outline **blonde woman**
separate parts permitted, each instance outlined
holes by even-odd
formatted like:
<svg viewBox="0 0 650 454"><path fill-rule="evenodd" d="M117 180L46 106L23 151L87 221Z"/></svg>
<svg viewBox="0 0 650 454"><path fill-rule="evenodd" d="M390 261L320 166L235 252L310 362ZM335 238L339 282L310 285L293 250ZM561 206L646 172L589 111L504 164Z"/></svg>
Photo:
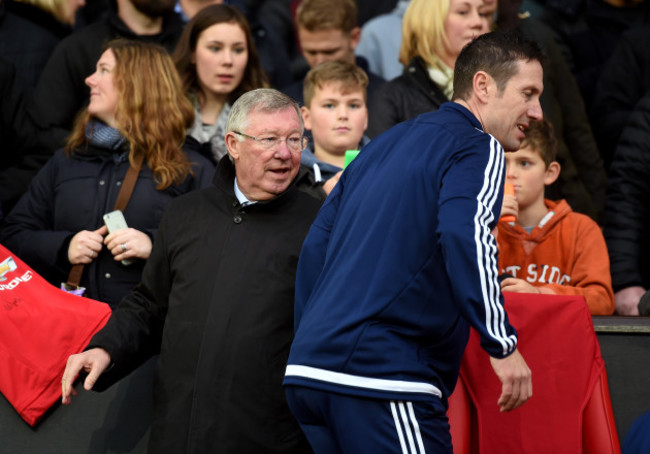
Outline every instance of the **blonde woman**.
<svg viewBox="0 0 650 454"><path fill-rule="evenodd" d="M492 13L484 0L412 0L403 17L402 28L402 39L399 58L405 68L402 75L382 85L369 99L369 123L367 134L372 138L387 130L396 124L426 112L438 109L441 104L450 100L453 93L453 71L456 60L462 48L476 37L489 31Z"/></svg>

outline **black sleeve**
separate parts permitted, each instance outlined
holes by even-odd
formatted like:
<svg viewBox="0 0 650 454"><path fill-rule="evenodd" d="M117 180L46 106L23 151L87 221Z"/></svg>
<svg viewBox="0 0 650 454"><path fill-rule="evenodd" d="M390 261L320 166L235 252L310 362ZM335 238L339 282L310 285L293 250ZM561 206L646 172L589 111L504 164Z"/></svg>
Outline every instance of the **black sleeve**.
<svg viewBox="0 0 650 454"><path fill-rule="evenodd" d="M647 44L647 33L650 33L650 27L645 27L638 30L632 30L622 35L616 48L605 66L598 82L591 114L594 131L598 145L607 165L611 162L618 141L637 102L641 99L648 88L646 80L650 64L650 48Z"/></svg>
<svg viewBox="0 0 650 454"><path fill-rule="evenodd" d="M88 102L89 89L85 84L85 79L92 74L96 63L101 55L101 42L96 43L96 49L92 49L94 38L84 34L79 36L75 33L66 38L58 44L43 71L36 86L33 99L29 106L29 112L36 122L41 134L47 136L47 141L57 148L65 144L65 139L72 128L74 119L79 110ZM87 38L89 42L83 43L79 41Z"/></svg>
<svg viewBox="0 0 650 454"><path fill-rule="evenodd" d="M399 90L396 83L392 81L385 83L378 87L370 97L368 101L368 127L366 133L370 138L374 138L386 131L398 123L405 120L404 116L396 100L399 95Z"/></svg>
<svg viewBox="0 0 650 454"><path fill-rule="evenodd" d="M102 391L130 373L152 356L159 353L163 329L168 307L168 301L172 283L170 258L168 254L166 239L170 232L169 216L163 216L150 257L146 262L140 284L122 300L111 316L105 327L94 336L86 349L101 347L110 354L113 366L100 377L94 389L98 391Z"/></svg>
<svg viewBox="0 0 650 454"><path fill-rule="evenodd" d="M30 181L51 156L53 150L42 144L40 135L36 133L35 126L26 112L28 98L24 88L16 78L15 67L8 61L0 58L0 155L2 159L0 166L0 201L2 213L6 216L19 199L26 191Z"/></svg>
<svg viewBox="0 0 650 454"><path fill-rule="evenodd" d="M614 292L630 286L646 285L647 271L650 267L646 264L649 250L647 229L650 218L650 205L648 197L650 193L650 92L638 104L622 134L616 150L612 164L608 183L604 227L604 233L610 256L610 263Z"/></svg>

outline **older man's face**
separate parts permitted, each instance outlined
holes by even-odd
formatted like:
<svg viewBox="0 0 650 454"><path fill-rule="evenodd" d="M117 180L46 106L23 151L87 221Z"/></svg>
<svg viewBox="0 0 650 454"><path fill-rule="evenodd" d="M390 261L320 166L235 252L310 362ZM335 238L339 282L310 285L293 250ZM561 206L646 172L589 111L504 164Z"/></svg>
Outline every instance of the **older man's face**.
<svg viewBox="0 0 650 454"><path fill-rule="evenodd" d="M242 140L233 131L226 134L226 141L230 154L234 160L238 186L249 200L269 200L286 190L299 171L301 150L291 151L284 140L268 150L257 141L249 138ZM297 137L301 136L301 124L297 111L290 107L281 111L269 113L254 110L248 117L248 125L245 131L238 132L260 139Z"/></svg>

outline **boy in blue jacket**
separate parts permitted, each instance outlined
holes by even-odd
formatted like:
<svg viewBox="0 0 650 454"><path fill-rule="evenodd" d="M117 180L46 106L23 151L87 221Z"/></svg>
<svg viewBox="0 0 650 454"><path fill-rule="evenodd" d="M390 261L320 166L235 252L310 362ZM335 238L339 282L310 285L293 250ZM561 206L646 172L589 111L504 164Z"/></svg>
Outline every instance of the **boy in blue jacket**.
<svg viewBox="0 0 650 454"><path fill-rule="evenodd" d="M348 167L323 206L303 245L296 281L295 333L284 381L289 404L316 453L353 452L408 452L453 452L446 415L447 399L454 387L471 325L477 330L503 388L497 403L504 412L523 404L532 394L531 372L517 349L517 334L508 321L499 287L495 239L491 233L499 218L503 194L504 152L517 150L531 121L543 118L539 100L543 87L542 55L536 45L512 33L495 32L481 36L464 48L455 65L454 100L439 109L398 125L372 141Z"/></svg>
<svg viewBox="0 0 650 454"><path fill-rule="evenodd" d="M301 165L308 167L313 174L315 181L323 186L324 191L329 194L339 178L345 161L346 150L359 150L370 140L364 135L368 122L368 111L366 105L368 78L364 71L356 65L339 61L328 61L320 64L308 72L304 81L304 96L305 104L301 109L306 131L312 131L313 147L308 147L303 150L301 156Z"/></svg>

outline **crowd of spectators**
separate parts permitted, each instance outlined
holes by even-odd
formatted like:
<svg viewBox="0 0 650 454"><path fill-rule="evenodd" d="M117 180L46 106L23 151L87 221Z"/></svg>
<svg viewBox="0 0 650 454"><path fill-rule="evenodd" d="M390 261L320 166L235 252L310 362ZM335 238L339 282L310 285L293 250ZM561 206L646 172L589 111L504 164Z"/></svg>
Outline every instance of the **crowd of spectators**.
<svg viewBox="0 0 650 454"><path fill-rule="evenodd" d="M438 108L453 97L454 63L462 48L475 37L495 29L515 29L538 44L545 53L542 109L554 142L559 173L545 187L545 197L587 217L604 232L612 283L597 314L650 315L650 269L643 259L650 251L650 239L644 234L650 215L650 2L633 0L197 0L0 0L0 240L57 287L72 265L84 263L89 296L115 305L138 283L166 203L185 192L209 185L215 170L229 150L225 139L231 107L243 94L259 88L274 88L293 98L302 110L308 142L302 161L311 185L328 193L340 175L345 150L359 148L397 124ZM103 227L102 215L109 211L117 194L108 185L119 185L138 152L145 155L141 176L147 187L139 186L125 221L134 228L132 256L125 255L128 238L115 241ZM112 73L109 108L101 107L101 77ZM129 57L157 63L155 67L125 61ZM140 261L128 269L120 262L128 257ZM242 140L265 140L232 130ZM120 276L119 291L108 287ZM137 256L137 243L146 243Z"/></svg>
<svg viewBox="0 0 650 454"><path fill-rule="evenodd" d="M118 37L161 45L173 56L187 96L194 107L194 121L187 129L184 150L197 151L215 164L225 155L224 130L230 107L240 95L255 88L272 87L287 93L303 107L303 81L306 71L328 61L340 61L361 68L368 78L363 100L367 105L367 136L356 148L400 122L438 108L452 97L453 65L459 50L472 38L493 29L518 29L523 35L536 41L546 53L542 107L557 140L557 160L562 170L555 182L545 189L549 200L566 200L574 211L588 215L604 228L610 255L617 314L638 314L636 302L650 285L642 264L647 242L641 232L648 219L644 188L646 164L634 157L643 156L647 123L643 119L650 82L650 54L647 49L650 6L644 1L588 0L557 2L550 0L490 0L434 2L423 0L389 0L382 2L343 0L286 0L279 2L244 0L217 1L203 0L108 0L87 5L83 0L0 0L0 87L3 97L0 131L3 162L0 167L0 212L5 219L44 164L65 145L76 117L88 102L90 91L85 83L109 41ZM305 133L310 139L308 150L321 149L310 126ZM636 288L630 303L630 287Z"/></svg>

